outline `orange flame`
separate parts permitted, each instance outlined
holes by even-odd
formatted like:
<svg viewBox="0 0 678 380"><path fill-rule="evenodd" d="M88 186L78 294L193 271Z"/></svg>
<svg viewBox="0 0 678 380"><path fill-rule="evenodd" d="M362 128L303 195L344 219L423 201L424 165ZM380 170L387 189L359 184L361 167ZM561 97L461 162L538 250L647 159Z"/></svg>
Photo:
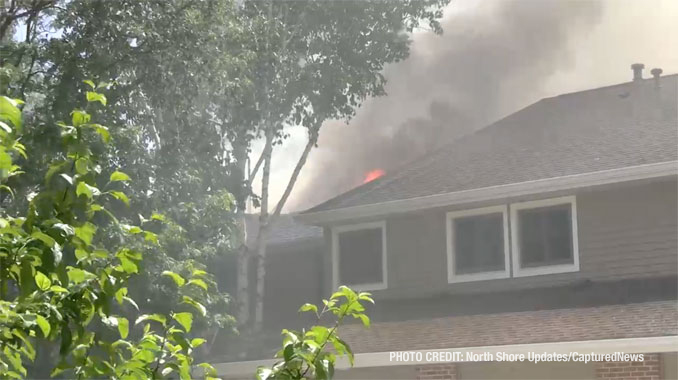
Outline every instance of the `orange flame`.
<svg viewBox="0 0 678 380"><path fill-rule="evenodd" d="M365 174L365 177L363 181L363 184L367 183L379 178L385 174L385 171L381 169L373 169Z"/></svg>

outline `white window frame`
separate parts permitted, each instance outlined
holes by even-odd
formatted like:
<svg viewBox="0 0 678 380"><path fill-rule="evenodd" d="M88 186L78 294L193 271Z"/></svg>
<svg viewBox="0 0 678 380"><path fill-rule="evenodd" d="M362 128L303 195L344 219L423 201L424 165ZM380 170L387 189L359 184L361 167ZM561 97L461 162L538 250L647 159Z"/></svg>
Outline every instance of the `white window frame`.
<svg viewBox="0 0 678 380"><path fill-rule="evenodd" d="M496 279L509 278L511 274L510 271L510 254L508 218L508 209L507 205L494 206L458 211L453 211L446 214L447 261L448 283L455 283L477 281ZM453 221L458 218L491 214L501 213L502 217L504 248L504 270L496 271L472 273L468 274L455 274L455 254L454 250L455 244L454 236Z"/></svg>
<svg viewBox="0 0 678 380"><path fill-rule="evenodd" d="M337 226L332 228L332 273L334 290L341 285L339 280L339 241L338 237L339 233L359 230L380 228L382 233L382 282L349 285L351 288L358 291L369 291L386 289L388 283L387 279L388 275L387 268L387 255L386 232L386 221L371 222L349 225Z"/></svg>
<svg viewBox="0 0 678 380"><path fill-rule="evenodd" d="M576 200L576 196L567 196L563 197L546 199L510 204L511 226L511 236L513 259L513 277L521 277L572 272L577 272L580 270L579 257L578 234L577 211ZM573 263L571 264L548 265L537 267L521 268L520 263L520 238L519 240L520 228L518 214L519 210L531 209L552 206L563 205L568 203L571 208L572 249Z"/></svg>

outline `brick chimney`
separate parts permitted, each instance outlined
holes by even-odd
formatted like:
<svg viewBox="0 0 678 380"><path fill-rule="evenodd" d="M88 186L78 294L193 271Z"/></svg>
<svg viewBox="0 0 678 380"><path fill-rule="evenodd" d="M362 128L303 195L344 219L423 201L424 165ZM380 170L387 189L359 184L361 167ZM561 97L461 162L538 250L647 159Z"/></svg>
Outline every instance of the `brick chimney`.
<svg viewBox="0 0 678 380"><path fill-rule="evenodd" d="M639 81L643 79L642 76L642 72L644 68L644 64L640 63L635 63L631 65L631 69L633 70L633 81Z"/></svg>

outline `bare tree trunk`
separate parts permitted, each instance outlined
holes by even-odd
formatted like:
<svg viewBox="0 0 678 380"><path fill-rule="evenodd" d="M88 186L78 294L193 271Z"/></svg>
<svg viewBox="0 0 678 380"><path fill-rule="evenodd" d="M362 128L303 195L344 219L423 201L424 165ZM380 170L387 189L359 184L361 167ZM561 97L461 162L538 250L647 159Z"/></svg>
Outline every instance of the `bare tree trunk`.
<svg viewBox="0 0 678 380"><path fill-rule="evenodd" d="M301 170L305 164L309 154L312 149L315 145L317 141L317 133L311 132L309 136L309 139L295 167L282 196L280 200L277 205L272 218L276 218L281 212L286 202L289 197L299 175Z"/></svg>
<svg viewBox="0 0 678 380"><path fill-rule="evenodd" d="M243 185L236 194L237 200L236 221L239 246L237 254L237 285L236 296L238 308L237 315L238 324L244 325L249 319L249 251L247 245L247 235L245 219L245 214L247 198L246 191ZM233 152L236 163L236 170L239 177L240 184L244 184L246 180L245 173L247 154L247 146L245 142L235 141Z"/></svg>
<svg viewBox="0 0 678 380"><path fill-rule="evenodd" d="M259 236L261 241L257 246L257 266L256 270L257 276L255 315L254 326L254 332L260 332L263 328L264 298L265 275L266 253L266 242L268 235L269 225L261 225L260 227Z"/></svg>
<svg viewBox="0 0 678 380"><path fill-rule="evenodd" d="M254 327L255 332L261 331L263 327L263 315L264 307L263 302L264 298L266 242L268 237L269 225L268 205L269 197L269 186L271 162L273 140L275 135L273 126L269 125L266 130L266 140L263 153L262 152L263 160L262 185L261 194L261 204L259 220L259 231L256 242L257 254L256 297Z"/></svg>
<svg viewBox="0 0 678 380"><path fill-rule="evenodd" d="M236 224L237 226L238 239L243 242L238 249L237 256L237 285L236 296L238 309L237 312L237 319L239 324L242 325L246 323L249 319L249 273L249 251L247 245L244 243L247 238L244 212L238 212Z"/></svg>
<svg viewBox="0 0 678 380"><path fill-rule="evenodd" d="M272 215L269 215L268 210L270 169L271 163L273 132L269 135L267 130L267 139L263 154L262 195L261 203L260 226L259 232L257 238L257 290L255 310L255 316L254 331L261 331L263 324L265 276L266 243L271 225L280 214L282 209L292 190L300 172L303 167L312 148L314 147L317 140L317 135L309 136L309 140L297 163L283 194Z"/></svg>

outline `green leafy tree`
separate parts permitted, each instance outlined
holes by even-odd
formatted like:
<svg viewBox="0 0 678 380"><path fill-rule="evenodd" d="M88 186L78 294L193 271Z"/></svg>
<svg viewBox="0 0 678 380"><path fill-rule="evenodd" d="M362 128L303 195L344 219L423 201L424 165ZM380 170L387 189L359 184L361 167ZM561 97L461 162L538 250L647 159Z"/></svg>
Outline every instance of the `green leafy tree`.
<svg viewBox="0 0 678 380"><path fill-rule="evenodd" d="M246 162L252 140L264 141L260 157L251 159L255 166L242 183L249 187L259 171L261 194L257 201L260 205L260 222L255 247L245 247L240 251L238 299L245 302L249 293L247 277L247 255L255 254L257 265L254 331L261 331L263 320L266 244L271 224L281 213L312 150L316 146L322 125L329 120L349 120L364 100L369 97L384 95L385 78L382 74L385 65L405 59L409 55L410 35L416 28L429 28L437 33L442 32L439 22L446 0L406 0L394 2L370 1L357 2L343 1L243 1L238 13L243 32L248 36L244 50L255 55L249 62L250 70L245 72L253 86L247 98L253 99L232 112L237 115L252 115L247 123L242 123L243 128L231 128L236 163ZM271 200L269 191L274 148L283 149L292 128L304 128L307 138L306 143L285 186L281 198L275 203ZM246 316L250 306L242 301L239 315Z"/></svg>
<svg viewBox="0 0 678 380"><path fill-rule="evenodd" d="M327 300L323 300L323 307L319 310L317 305L308 303L302 306L299 311L314 313L319 323L329 315L335 319L330 328L320 324L313 326L309 329L300 331L282 330L283 339L282 348L275 356L282 359L271 367L260 367L257 371L257 379L262 380L276 379L293 380L311 378L322 380L333 378L337 355L346 355L351 366L353 365L353 353L348 343L341 339L338 334L340 326L348 316L360 320L365 327L370 327L369 317L365 313L363 302L374 303L370 293L364 292L357 293L346 286L342 286Z"/></svg>
<svg viewBox="0 0 678 380"><path fill-rule="evenodd" d="M123 126L111 131L112 142L101 155L112 166L124 166L134 179L128 188L131 207L116 210L131 220L162 208L174 235L159 234L161 245L147 261L148 269L138 276L137 299L175 299L160 272L177 266L185 276L195 266L210 271L213 263L237 250L239 267L237 289L241 323L253 319L255 331L262 330L266 242L271 224L282 211L326 120L349 119L366 98L383 95L385 80L382 74L385 65L408 57L411 32L420 27L441 32L439 23L446 0L404 0L399 2L180 0L125 1L73 0L51 2L32 22L29 54L22 54L18 44L2 43L21 82L7 88L8 95L27 98L30 111L25 113L36 124L53 125L52 116L70 111L68 101L78 94L82 76L118 82L107 94L108 106L98 115L102 124ZM22 141L35 147L21 177L12 184L18 200L4 206L22 209L21 200L33 191L32 184L42 177L60 137L47 128L28 131ZM269 191L274 149L284 148L291 128L303 128L308 138L280 200L274 204ZM212 326L228 324L227 296L212 287L203 301L213 317ZM244 209L249 200L260 209L260 230L254 247L244 245ZM251 256L257 255L257 282L249 281L247 265ZM147 312L165 312L163 303L150 301L138 305ZM252 157L252 143L263 141L263 154ZM217 210L205 222L195 223L195 216ZM221 202L224 188L233 191L231 202ZM250 304L254 304L254 318L249 318ZM247 298L250 293L258 295L252 303ZM256 292L249 292L249 287L256 283ZM57 31L45 35L41 30ZM147 290L152 298L140 294ZM251 188L260 187L258 195Z"/></svg>
<svg viewBox="0 0 678 380"><path fill-rule="evenodd" d="M26 118L34 125L53 125L57 120L53 117L70 111L69 99L80 96L82 79L89 77L117 83L106 91L108 107L98 110L97 118L102 124L119 126L111 131L111 143L101 147L100 158L103 166L125 167L133 181L127 182L126 195L110 206L119 217L141 222L139 215L150 215L161 208L165 217L164 225L149 222L147 228L157 234L159 244L130 240L128 244L148 252L144 262L145 270L135 276L129 289L143 311L149 313L166 313L179 302L170 283L159 274L166 270L173 270L188 277L194 269L206 270L207 293L194 295L209 311L208 318L197 321L193 329L210 330L210 335L234 323L229 314L229 296L222 290L225 283L212 274L225 272L218 266L235 244L232 219L235 202L230 193L229 152L224 146L225 127L214 122L213 95L232 91L233 83L230 74L240 66L241 59L225 53L237 34L230 20L233 2L224 0L189 0L113 1L74 0L52 2L57 5L37 15L39 28L50 30L48 36L31 34L32 56L23 55L22 64L16 65L23 41L2 43L8 59L22 76L6 89L13 97L27 97ZM22 176L12 181L16 199L4 198L4 207L16 211L26 207L24 200L33 190L33 185L43 177L60 139L59 133L48 128L36 128L25 132L21 140L33 147ZM102 231L102 239L111 240L106 244L118 244L129 237L106 225Z"/></svg>
<svg viewBox="0 0 678 380"><path fill-rule="evenodd" d="M119 220L112 211L116 202L126 201L125 184L130 182L130 176L110 166L99 156L111 139L109 128L91 121L90 109L107 104L107 97L97 90L107 86L85 81L91 88L86 92L87 108L72 110L70 122L51 127L60 129L62 148L50 161L44 180L34 186L25 211L12 216L3 210L0 220L0 375L4 378L30 377L25 361L36 360L36 343L58 341L58 362L50 374L81 378L150 379L176 375L183 379L191 379L194 368L194 350L206 341L191 337L194 315L206 315L206 308L192 296L197 292L207 292L206 271L195 269L188 279L167 270L161 274L171 279L182 306L165 314L139 314L137 302L129 296L128 285L143 267L142 251L124 243L135 240L157 244L157 234L146 228L147 224L162 222L163 216L156 213L136 226ZM0 100L0 178L3 190L13 194L11 180L22 173L17 163L27 159L32 150L18 141L25 130L19 101L3 96ZM115 245L105 244L100 231L110 227L128 238ZM215 376L215 370L207 363L200 363L206 377ZM40 367L50 362L41 361Z"/></svg>

